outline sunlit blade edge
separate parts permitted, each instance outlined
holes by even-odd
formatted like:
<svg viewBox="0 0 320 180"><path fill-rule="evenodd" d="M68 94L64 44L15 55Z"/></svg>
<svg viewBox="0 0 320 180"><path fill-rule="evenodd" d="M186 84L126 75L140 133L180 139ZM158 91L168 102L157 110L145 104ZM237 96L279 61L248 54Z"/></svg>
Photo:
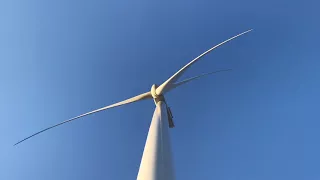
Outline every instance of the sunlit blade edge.
<svg viewBox="0 0 320 180"><path fill-rule="evenodd" d="M234 39L251 31L253 30L251 29L237 35L230 38L220 43L209 49L191 61L178 71L172 76L158 87L156 90L157 95L162 94L162 93L168 84L174 83L185 71L186 70L194 63L202 57L213 50Z"/></svg>

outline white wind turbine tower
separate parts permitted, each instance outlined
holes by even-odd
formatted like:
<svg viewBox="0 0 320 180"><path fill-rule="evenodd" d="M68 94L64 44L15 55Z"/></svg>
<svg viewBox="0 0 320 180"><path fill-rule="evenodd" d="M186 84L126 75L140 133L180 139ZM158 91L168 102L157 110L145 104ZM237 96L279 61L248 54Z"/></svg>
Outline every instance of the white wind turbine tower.
<svg viewBox="0 0 320 180"><path fill-rule="evenodd" d="M223 71L227 71L231 69L217 71L209 73L207 73L178 82L176 82L181 75L193 64L202 57L216 48L238 37L251 31L251 29L230 38L214 46L194 59L182 68L167 80L159 86L155 85L152 85L151 90L147 92L117 103L77 116L42 130L14 144L14 146L34 136L50 129L72 121L84 116L115 107L147 99L153 99L156 106L148 134L137 178L139 180L174 180L175 176L173 168L168 128L174 128L173 117L171 111L166 102L164 96L164 94L175 88L193 80L207 75Z"/></svg>

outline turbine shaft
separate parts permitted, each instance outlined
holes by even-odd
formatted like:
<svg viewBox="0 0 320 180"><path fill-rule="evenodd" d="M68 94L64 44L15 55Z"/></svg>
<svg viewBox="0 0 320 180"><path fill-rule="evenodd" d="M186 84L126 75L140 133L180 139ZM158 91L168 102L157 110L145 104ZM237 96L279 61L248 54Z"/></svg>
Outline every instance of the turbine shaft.
<svg viewBox="0 0 320 180"><path fill-rule="evenodd" d="M123 105L135 102L146 99L148 99L152 98L152 96L150 92L146 92L146 93L141 94L123 101L107 106L106 106L102 108L97 109L90 112L88 112L64 121L49 127L42 130L29 136L26 138L20 141L13 145L16 145L30 138L43 132L53 128L61 125L75 120L82 117L95 113L108 109Z"/></svg>
<svg viewBox="0 0 320 180"><path fill-rule="evenodd" d="M191 61L183 67L167 80L159 86L156 90L156 94L160 95L161 94L165 91L166 91L166 89L169 85L174 83L190 66L196 62L205 55L212 51L213 50L234 39L251 31L253 30L251 29L237 35L230 38L220 43L209 49Z"/></svg>

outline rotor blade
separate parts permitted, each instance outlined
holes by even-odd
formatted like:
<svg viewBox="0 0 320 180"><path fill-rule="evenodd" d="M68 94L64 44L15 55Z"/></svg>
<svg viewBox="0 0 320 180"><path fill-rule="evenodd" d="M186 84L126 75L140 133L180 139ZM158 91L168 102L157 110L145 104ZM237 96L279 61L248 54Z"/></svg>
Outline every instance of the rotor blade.
<svg viewBox="0 0 320 180"><path fill-rule="evenodd" d="M226 70L222 70L206 73L204 73L200 75L186 79L177 83L175 83L168 85L168 89L167 87L164 92L168 92L173 89L184 84L196 79L200 78L204 76L213 74L221 72L233 70L231 69L224 69Z"/></svg>
<svg viewBox="0 0 320 180"><path fill-rule="evenodd" d="M111 108L127 104L131 103L145 99L152 98L152 96L150 92L146 92L146 93L141 94L123 101L98 109L94 110L90 112L80 115L64 121L62 122L47 128L40 131L20 141L13 145L16 145L32 137L50 129L61 125L72 121L85 116L101 111Z"/></svg>
<svg viewBox="0 0 320 180"><path fill-rule="evenodd" d="M244 32L230 38L216 45L203 53L194 59L182 68L167 80L156 89L156 94L161 95L164 91L168 85L169 84L174 83L189 67L198 60L205 55L213 50L230 41L234 39L251 31L253 30L251 29Z"/></svg>

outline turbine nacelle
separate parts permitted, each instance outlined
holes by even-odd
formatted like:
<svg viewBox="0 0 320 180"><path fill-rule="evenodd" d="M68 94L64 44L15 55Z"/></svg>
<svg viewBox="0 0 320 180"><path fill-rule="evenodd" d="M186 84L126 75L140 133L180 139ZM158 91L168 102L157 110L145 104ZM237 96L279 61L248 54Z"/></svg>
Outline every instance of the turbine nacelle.
<svg viewBox="0 0 320 180"><path fill-rule="evenodd" d="M156 90L158 86L159 85L153 84L151 88L151 91L150 92L154 100L155 105L156 104L160 101L161 101L166 104L167 113L168 119L168 123L170 128L174 128L173 116L170 108L166 102L164 97L163 94L159 95L156 92Z"/></svg>
<svg viewBox="0 0 320 180"><path fill-rule="evenodd" d="M155 104L156 104L160 101L164 102L165 103L166 103L165 99L163 95L163 94L158 95L156 92L157 87L159 86L155 84L153 84L151 88L150 93L153 99Z"/></svg>

